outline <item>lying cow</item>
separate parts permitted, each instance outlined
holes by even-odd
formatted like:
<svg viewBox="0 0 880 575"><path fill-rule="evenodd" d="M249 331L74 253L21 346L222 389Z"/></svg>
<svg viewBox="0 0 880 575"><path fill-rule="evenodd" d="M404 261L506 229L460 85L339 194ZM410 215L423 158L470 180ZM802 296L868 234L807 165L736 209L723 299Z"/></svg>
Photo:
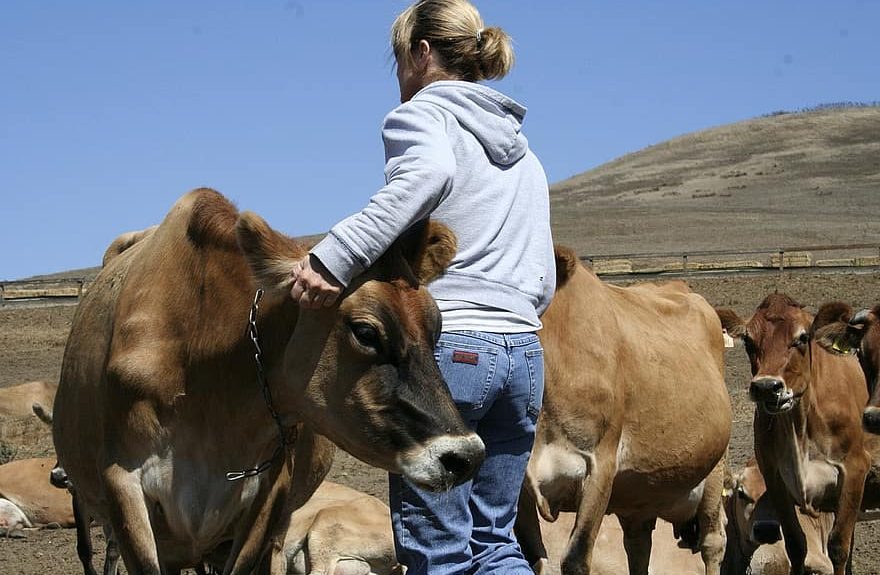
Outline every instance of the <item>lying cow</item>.
<svg viewBox="0 0 880 575"><path fill-rule="evenodd" d="M733 476L725 500L725 509L727 517L727 546L721 572L726 575L788 575L790 567L786 554L779 523L766 492L766 486L755 458L751 458L740 472ZM798 511L798 520L806 538L807 552L805 560L805 568L808 573L819 574L832 574L833 568L827 553L827 540L833 521L833 514L820 512L817 517Z"/></svg>
<svg viewBox="0 0 880 575"><path fill-rule="evenodd" d="M792 574L803 573L807 551L806 539L798 518L798 507L808 514L831 512L835 514L834 524L829 535L828 550L836 575L843 575L849 558L854 528L871 460L865 446L861 423L861 412L867 400L865 380L857 362L851 358L832 355L816 344L813 337L813 317L788 295L775 293L766 297L751 318L743 320L730 310L719 310L723 325L731 336L742 338L751 364L750 397L755 404L754 437L757 462L767 485L767 492L782 528Z"/></svg>
<svg viewBox="0 0 880 575"><path fill-rule="evenodd" d="M826 350L836 353L855 353L865 376L869 397L868 405L863 412L863 424L866 430L876 434L880 433L880 390L877 385L880 380L880 304L869 310L856 311L844 302L831 302L820 307L815 320L816 340Z"/></svg>
<svg viewBox="0 0 880 575"><path fill-rule="evenodd" d="M542 517L552 522L560 511L577 511L577 519L561 566L564 574L591 573L594 546L604 514L613 513L620 517L631 575L647 573L651 551L651 534L658 517L673 523L688 545L700 550L708 573L718 574L725 547L722 507L724 458L730 435L731 410L723 376L723 342L721 326L711 306L681 283L621 287L605 284L581 264L571 249L556 247L557 293L542 319L544 327L540 333L546 364L544 403L521 500L516 536L537 572L543 572L546 554L540 539L535 503Z"/></svg>
<svg viewBox="0 0 880 575"><path fill-rule="evenodd" d="M283 557L281 573L288 575L324 574L329 575L395 575L403 573L403 568L397 562L394 546L389 507L375 497L336 483L325 481L318 488L310 500L292 514L290 522L283 544Z"/></svg>
<svg viewBox="0 0 880 575"><path fill-rule="evenodd" d="M39 405L40 410L51 409L57 390L57 384L40 381L34 381L0 388L0 416L23 417L34 414L34 406Z"/></svg>
<svg viewBox="0 0 880 575"><path fill-rule="evenodd" d="M46 458L33 458L12 461L0 466L0 498L14 505L26 519L22 527L40 527L44 526L63 527L75 526L70 496L66 491L57 489L49 483L49 475L54 465L54 459Z"/></svg>
<svg viewBox="0 0 880 575"><path fill-rule="evenodd" d="M249 574L260 562L292 509L309 497L330 465L312 460L315 430L366 462L403 475L425 488L441 491L470 477L483 458L483 444L461 419L433 359L433 347L440 328L440 313L423 284L440 272L454 253L454 239L444 227L422 225L404 236L346 290L337 307L300 311L289 295L290 268L307 248L276 232L254 213L239 214L229 201L213 190L200 189L181 197L157 229L108 261L79 305L70 333L54 408L53 436L59 460L73 484L75 496L89 515L111 525L129 574L156 574L194 566L219 545L232 542L224 573ZM268 291L261 303L254 302L258 282Z"/></svg>

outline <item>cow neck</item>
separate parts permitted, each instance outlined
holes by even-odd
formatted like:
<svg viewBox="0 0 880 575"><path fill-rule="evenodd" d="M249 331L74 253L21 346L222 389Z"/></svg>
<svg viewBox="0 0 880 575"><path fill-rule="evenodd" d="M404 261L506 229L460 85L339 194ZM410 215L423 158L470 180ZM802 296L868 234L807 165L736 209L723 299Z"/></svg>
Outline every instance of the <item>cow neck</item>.
<svg viewBox="0 0 880 575"><path fill-rule="evenodd" d="M808 369L806 375L809 379L795 406L789 412L773 415L765 412L756 406L755 431L764 434L765 449L773 453L774 465L790 493L799 506L806 506L807 465L809 457L808 432L807 420L814 409L814 398L812 386L815 366L813 362L814 344L811 340L808 349Z"/></svg>
<svg viewBox="0 0 880 575"><path fill-rule="evenodd" d="M239 471L230 471L226 475L227 480L233 481L257 475L267 470L280 461L285 450L290 448L296 440L296 427L286 429L276 409L268 379L266 363L257 320L259 308L264 292L263 288L257 288L248 318L247 335L253 347L254 357L254 369L256 380L264 399L267 409L275 424L277 433L277 445L270 458L262 462L255 467Z"/></svg>

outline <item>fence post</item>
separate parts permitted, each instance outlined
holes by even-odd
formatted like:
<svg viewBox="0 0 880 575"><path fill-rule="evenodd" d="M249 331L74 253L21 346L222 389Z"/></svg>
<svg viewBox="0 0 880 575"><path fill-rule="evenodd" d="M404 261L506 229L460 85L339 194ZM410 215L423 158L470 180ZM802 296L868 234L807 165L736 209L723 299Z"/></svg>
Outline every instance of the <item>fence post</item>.
<svg viewBox="0 0 880 575"><path fill-rule="evenodd" d="M784 250L779 249L779 270L781 274L784 270Z"/></svg>
<svg viewBox="0 0 880 575"><path fill-rule="evenodd" d="M84 280L78 278L77 282L78 286L77 291L77 298L79 301L82 297L83 288Z"/></svg>
<svg viewBox="0 0 880 575"><path fill-rule="evenodd" d="M4 296L5 286L4 284L0 284L0 302L1 304L4 300Z"/></svg>
<svg viewBox="0 0 880 575"><path fill-rule="evenodd" d="M683 272L687 272L688 270L688 257L687 253L682 255L683 263Z"/></svg>

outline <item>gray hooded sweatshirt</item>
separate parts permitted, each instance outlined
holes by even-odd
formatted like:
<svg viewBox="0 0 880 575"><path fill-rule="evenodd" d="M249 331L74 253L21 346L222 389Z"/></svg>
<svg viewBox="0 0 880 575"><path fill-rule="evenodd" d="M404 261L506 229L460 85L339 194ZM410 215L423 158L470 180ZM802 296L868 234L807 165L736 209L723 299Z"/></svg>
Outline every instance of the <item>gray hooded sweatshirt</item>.
<svg viewBox="0 0 880 575"><path fill-rule="evenodd" d="M555 288L555 263L550 229L548 185L544 171L520 129L526 109L515 101L483 85L461 81L439 81L430 84L386 116L382 132L386 156L386 183L363 210L338 223L311 251L344 286L379 258L408 227L429 216L449 226L457 236L458 250L446 273L427 286L443 314L443 331L470 329L499 332L534 331L542 327L538 318L550 302Z"/></svg>

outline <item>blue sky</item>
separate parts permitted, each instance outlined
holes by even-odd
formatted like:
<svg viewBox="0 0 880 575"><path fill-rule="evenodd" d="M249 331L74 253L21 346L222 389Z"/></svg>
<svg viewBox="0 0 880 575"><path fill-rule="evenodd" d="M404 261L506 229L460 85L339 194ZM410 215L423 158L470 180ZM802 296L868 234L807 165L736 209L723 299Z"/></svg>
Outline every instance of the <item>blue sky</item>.
<svg viewBox="0 0 880 575"><path fill-rule="evenodd" d="M158 223L177 198L193 187L212 186L290 235L317 234L363 206L383 182L382 119L400 98L388 47L388 26L408 2L395 0L107 1L27 0L0 4L0 280L98 265L105 248L117 234ZM635 150L685 133L750 118L780 109L793 110L831 101L880 101L880 2L851 0L825 1L553 1L484 0L476 3L488 25L502 26L514 38L517 63L509 78L491 84L529 107L524 129L554 183Z"/></svg>

